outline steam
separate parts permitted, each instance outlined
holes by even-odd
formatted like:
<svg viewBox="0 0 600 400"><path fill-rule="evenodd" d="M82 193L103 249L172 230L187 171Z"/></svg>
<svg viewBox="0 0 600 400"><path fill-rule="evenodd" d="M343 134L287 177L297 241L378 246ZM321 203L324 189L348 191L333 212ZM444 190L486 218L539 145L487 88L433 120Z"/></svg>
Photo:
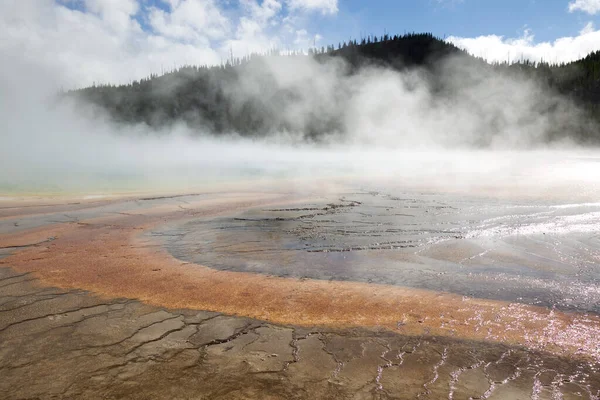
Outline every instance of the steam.
<svg viewBox="0 0 600 400"><path fill-rule="evenodd" d="M373 147L404 149L462 149L483 148L507 150L573 146L575 135L591 129L584 114L573 104L533 79L517 74L510 75L493 70L488 65L468 57L453 57L443 60L433 73L417 69L401 72L377 66L366 66L356 73L349 73L350 67L336 57L323 63L308 57L274 57L257 60L243 68L243 74L229 89L239 104L258 103L274 117L270 125L283 125L291 127L287 133L302 137L317 120L322 120L320 133L331 134L333 143ZM276 99L280 92L290 93L293 100L285 102L264 100ZM264 85L264 80L274 81L276 85Z"/></svg>
<svg viewBox="0 0 600 400"><path fill-rule="evenodd" d="M599 192L597 178L600 174L600 165L593 152L577 146L571 134L589 129L584 114L569 101L560 97L532 79L498 74L460 58L447 59L433 73L415 69L399 72L377 66L368 66L350 73L350 67L337 58L322 63L306 56L260 58L241 68L237 80L228 83L226 89L235 95L235 108L250 102L268 109L274 126L285 125L289 129L273 132L260 139L247 139L235 132L219 137L214 135L208 122L199 131L177 121L156 132L144 125L116 124L103 111L74 99L57 102L56 89L48 84L56 73L16 57L8 60L0 78L0 117L3 122L3 133L0 142L0 192L110 192L144 190L167 190L190 191L227 180L265 180L306 181L344 177L366 183L378 178L390 184L438 190L490 190L495 193L572 194L575 188L580 196L593 199ZM316 124L324 135L317 140L306 132ZM278 93L287 93L286 102L277 101ZM264 78L276 84L264 85Z"/></svg>

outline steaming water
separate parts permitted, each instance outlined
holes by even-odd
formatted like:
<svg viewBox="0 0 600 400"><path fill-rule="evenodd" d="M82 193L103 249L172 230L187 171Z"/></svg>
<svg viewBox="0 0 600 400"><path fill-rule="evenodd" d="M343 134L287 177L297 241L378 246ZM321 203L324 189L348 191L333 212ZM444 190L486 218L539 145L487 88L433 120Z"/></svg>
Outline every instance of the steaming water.
<svg viewBox="0 0 600 400"><path fill-rule="evenodd" d="M551 199L527 199L501 198L470 194L424 192L390 187L384 188L371 184L291 207L252 210L239 215L211 220L194 220L155 231L153 235L163 237L169 250L178 258L218 269L258 273L286 277L365 282L404 286L574 310L600 312L600 203L558 201Z"/></svg>
<svg viewBox="0 0 600 400"><path fill-rule="evenodd" d="M177 146L190 144L175 165L169 156L142 169L132 157L130 171L121 172L132 182L125 188L132 191L143 187L147 191L214 191L217 184L224 193L233 193L238 182L246 182L245 191L269 191L292 196L304 202L270 209L255 209L240 215L211 220L198 219L165 227L153 232L164 239L170 251L179 258L219 269L260 273L287 277L359 281L412 287L575 310L600 312L600 244L600 163L593 153L546 151L517 153L493 151L401 151L392 149L320 148L301 146L296 148L260 143L211 143L208 149L202 149L203 142L181 141L166 150L171 155ZM146 207L154 201L132 201L71 212L20 217L16 226L11 219L0 220L0 233L21 231L53 223L64 223ZM81 191L87 196L100 196L112 193L116 186L94 190L94 180L82 179ZM82 169L81 176L95 176L93 170Z"/></svg>

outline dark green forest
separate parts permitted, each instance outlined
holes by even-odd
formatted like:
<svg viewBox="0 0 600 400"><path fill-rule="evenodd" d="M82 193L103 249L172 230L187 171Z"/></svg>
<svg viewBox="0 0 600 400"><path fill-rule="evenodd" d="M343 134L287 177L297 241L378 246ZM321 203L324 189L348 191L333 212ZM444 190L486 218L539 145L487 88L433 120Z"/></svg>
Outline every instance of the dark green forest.
<svg viewBox="0 0 600 400"><path fill-rule="evenodd" d="M279 76L268 66L279 60L282 68L293 75L295 66L310 60L322 66L334 65L336 77L354 77L368 68L384 68L400 72L417 70L435 96L452 100L454 81L466 86L473 80L493 80L497 76L533 81L545 90L573 103L583 112L572 117L592 121L581 128L573 121L566 128L558 127L550 136L570 135L581 143L600 143L600 51L572 63L556 65L526 61L490 64L469 54L453 45L430 34L408 34L400 36L368 37L317 49L310 49L308 55L299 53L282 55L275 51L261 55L250 55L241 59L232 58L220 66L185 66L161 75L154 75L126 85L97 84L91 87L67 92L64 96L82 99L107 111L111 119L120 123L144 123L151 129L159 130L175 123L183 123L199 133L209 132L216 135L234 133L244 136L256 137L278 132L301 132L305 139L317 140L328 133L343 133L344 127L340 120L343 110L318 105L319 97L306 96L308 91L318 91L319 85L307 77L305 88L282 85ZM326 101L342 104L349 92L344 79L339 79ZM289 117L291 109L306 101L316 104L304 108L301 121ZM554 107L550 105L539 112L551 114ZM450 69L447 60L457 60Z"/></svg>

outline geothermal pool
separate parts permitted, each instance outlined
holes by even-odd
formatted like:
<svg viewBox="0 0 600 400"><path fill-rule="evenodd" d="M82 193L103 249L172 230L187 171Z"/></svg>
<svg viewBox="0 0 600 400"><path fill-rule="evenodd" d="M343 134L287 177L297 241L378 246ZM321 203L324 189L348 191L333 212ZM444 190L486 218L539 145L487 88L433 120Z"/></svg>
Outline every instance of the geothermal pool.
<svg viewBox="0 0 600 400"><path fill-rule="evenodd" d="M382 180L341 179L300 185L280 180L188 194L155 194L22 202L10 198L0 205L0 344L0 368L6 373L0 387L11 398L35 397L47 393L47 386L19 385L25 373L41 382L52 380L55 392L72 398L84 393L106 396L127 394L133 385L144 394L228 396L255 386L262 392L273 390L287 398L303 392L305 398L343 398L360 393L361 398L582 398L597 399L600 395L600 240L600 203L589 185L546 185L525 192L493 183L486 190L397 184Z"/></svg>
<svg viewBox="0 0 600 400"><path fill-rule="evenodd" d="M163 240L169 251L179 259L221 270L256 273L288 278L365 282L447 292L474 297L515 302L560 309L599 313L600 307L600 203L587 202L579 203L551 200L516 200L459 194L411 192L362 187L317 200L282 208L260 207L229 216L210 219L197 219L169 225L148 234Z"/></svg>

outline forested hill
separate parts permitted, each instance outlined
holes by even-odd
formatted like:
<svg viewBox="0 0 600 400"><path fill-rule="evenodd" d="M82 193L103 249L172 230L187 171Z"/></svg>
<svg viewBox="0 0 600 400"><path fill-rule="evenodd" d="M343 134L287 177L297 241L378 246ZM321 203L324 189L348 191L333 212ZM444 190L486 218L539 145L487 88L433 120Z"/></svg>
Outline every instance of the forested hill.
<svg viewBox="0 0 600 400"><path fill-rule="evenodd" d="M155 75L124 85L104 84L69 92L64 95L82 98L106 110L113 120L123 123L146 123L149 127L159 129L177 122L182 122L199 132L217 134L235 133L246 136L261 136L276 132L299 132L306 137L317 140L324 134L344 131L343 110L325 103L340 103L342 108L355 77L372 67L398 71L419 71L434 96L451 96L448 81L467 82L473 76L483 79L491 79L498 74L532 80L553 93L557 93L577 104L591 120L600 121L600 51L572 63L557 65L524 61L491 65L430 34L408 34L401 36L368 37L360 41L352 41L309 51L309 55L301 54L280 55L276 52L233 59L220 66L185 66L159 76ZM600 143L600 130L588 127L575 133L577 140ZM459 60L449 69L447 60ZM326 93L321 93L324 85L328 87ZM543 112L551 112L551 105Z"/></svg>

